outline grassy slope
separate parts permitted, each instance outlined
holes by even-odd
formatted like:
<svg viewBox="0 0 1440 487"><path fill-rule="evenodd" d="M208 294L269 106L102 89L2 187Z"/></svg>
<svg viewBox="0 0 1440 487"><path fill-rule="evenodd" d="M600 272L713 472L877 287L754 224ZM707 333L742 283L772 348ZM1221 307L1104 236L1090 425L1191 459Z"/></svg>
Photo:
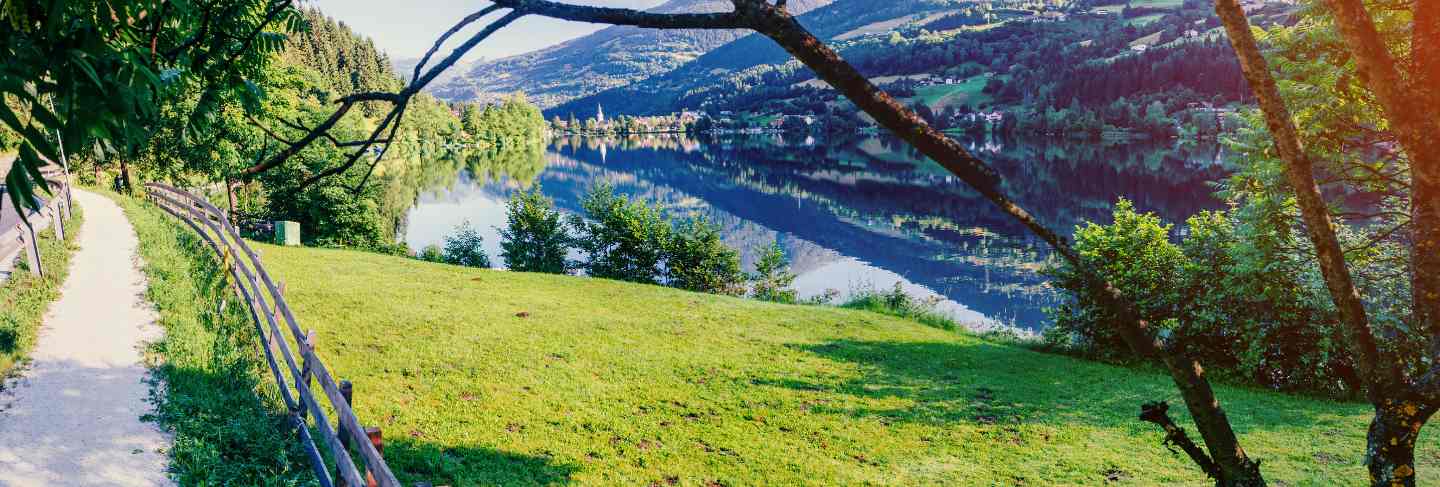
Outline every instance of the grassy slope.
<svg viewBox="0 0 1440 487"><path fill-rule="evenodd" d="M286 486L314 484L313 474L294 437L284 425L283 407L272 385L261 380L260 360L252 326L235 301L234 294L223 286L212 251L187 227L150 205L128 197L105 193L123 207L140 240L139 250L148 284L146 298L155 305L165 337L150 346L148 356L166 387L156 391L156 409L151 418L174 435L170 469L180 485L235 485ZM231 302L221 311L222 298Z"/></svg>
<svg viewBox="0 0 1440 487"><path fill-rule="evenodd" d="M639 485L658 482L742 484L1097 484L1113 478L1129 485L1206 484L1193 466L1159 446L1156 428L1134 419L1140 403L1158 398L1178 402L1173 386L1161 375L1022 350L863 311L779 305L599 280L469 269L348 251L261 246L270 270L289 284L289 296L304 325L319 330L321 354L340 376L355 380L360 417L386 430L388 457L405 480L457 485L563 483ZM1290 485L1361 485L1366 474L1359 462L1367 417L1365 406L1317 401L1240 388L1220 387L1219 393L1251 453L1263 460L1269 478ZM1422 477L1439 468L1432 441L1421 447Z"/></svg>
<svg viewBox="0 0 1440 487"><path fill-rule="evenodd" d="M942 84L919 87L915 89L916 93L915 99L937 111L953 105L970 104L973 108L991 101L991 97L981 91L989 80L983 76L974 76L961 83L953 84Z"/></svg>
<svg viewBox="0 0 1440 487"><path fill-rule="evenodd" d="M84 219L82 209L77 205L72 208L72 219L66 222L67 234L63 245L54 238L54 228L49 228L40 233L42 268L48 271L43 278L35 278L29 273L27 260L21 257L8 280L0 284L0 379L7 377L22 363L35 344L38 330L49 304L59 297L59 289L68 274L71 257L79 245L75 243Z"/></svg>

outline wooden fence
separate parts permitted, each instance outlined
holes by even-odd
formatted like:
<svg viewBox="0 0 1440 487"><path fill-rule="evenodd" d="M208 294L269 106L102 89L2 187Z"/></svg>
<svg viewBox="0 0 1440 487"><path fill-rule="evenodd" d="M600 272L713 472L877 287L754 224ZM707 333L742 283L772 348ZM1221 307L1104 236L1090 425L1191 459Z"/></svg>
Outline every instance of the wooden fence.
<svg viewBox="0 0 1440 487"><path fill-rule="evenodd" d="M284 285L275 283L264 267L257 253L250 248L225 213L201 197L165 184L150 183L146 185L146 196L165 211L191 227L212 249L232 279L237 295L246 304L267 363L287 407L289 416L311 461L318 480L324 487L373 485L395 487L400 485L381 455L383 445L379 428L364 428L351 408L352 388L348 381L337 381L315 352L317 337L313 330L304 333L284 298ZM331 425L321 401L314 393L315 382L336 417L336 423ZM316 442L317 436L336 464L333 477ZM351 454L356 453L364 465L364 477ZM288 329L296 349L281 331Z"/></svg>
<svg viewBox="0 0 1440 487"><path fill-rule="evenodd" d="M38 241L38 233L54 225L56 238L64 242L64 222L71 217L71 191L69 180L56 168L48 167L43 173L53 196L38 210L15 209L16 213L24 216L24 220L16 223L11 229L0 229L0 258L9 258L18 250L26 254L27 266L32 274L39 277L44 275ZM9 204L8 198L4 204Z"/></svg>

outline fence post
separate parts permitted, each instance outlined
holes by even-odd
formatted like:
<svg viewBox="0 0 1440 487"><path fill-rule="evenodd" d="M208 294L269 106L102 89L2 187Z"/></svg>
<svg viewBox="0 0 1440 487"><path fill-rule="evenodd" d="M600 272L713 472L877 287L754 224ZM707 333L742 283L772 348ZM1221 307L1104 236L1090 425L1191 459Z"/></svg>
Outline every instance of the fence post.
<svg viewBox="0 0 1440 487"><path fill-rule="evenodd" d="M57 127L56 132L57 145L62 164L63 174L63 180L62 184L64 192L64 202L65 218L71 217L71 207L72 199L70 175L68 165L68 158L65 152L63 139L60 131ZM96 183L99 184L98 177Z"/></svg>
<svg viewBox="0 0 1440 487"><path fill-rule="evenodd" d="M313 382L313 367L310 361L309 357L313 355L315 345L318 341L318 334L312 329L307 332L304 343L300 343L302 364L301 372L302 380L298 387L310 388ZM302 422L306 419L309 410L303 407L300 412L300 418Z"/></svg>
<svg viewBox="0 0 1440 487"><path fill-rule="evenodd" d="M25 252L27 256L27 261L31 274L36 277L43 277L43 272L41 265L40 253L37 238L32 225L18 224L16 226Z"/></svg>
<svg viewBox="0 0 1440 487"><path fill-rule="evenodd" d="M348 380L342 379L339 384L338 388L345 402L346 406L350 406L353 411L353 384ZM343 434L344 429L342 424L339 419L339 415L337 412L336 432L342 432L342 434L338 435L341 442L346 448L350 447L350 441L348 435Z"/></svg>
<svg viewBox="0 0 1440 487"><path fill-rule="evenodd" d="M63 244L65 238L64 219L59 208L62 204L59 199L56 199L51 206L46 209L51 214L54 224L55 232L57 240Z"/></svg>
<svg viewBox="0 0 1440 487"><path fill-rule="evenodd" d="M374 448L383 458L383 435L382 430L378 427L366 427L365 430L367 437ZM371 470L368 464L366 469L367 487L378 487L378 483Z"/></svg>
<svg viewBox="0 0 1440 487"><path fill-rule="evenodd" d="M338 385L339 391L346 405L349 406L353 405L353 384L348 380L342 379ZM345 434L343 424L340 419L340 415L337 410L336 417L336 428L337 436L342 446L347 452L350 447L349 435ZM336 486L347 487L347 483L341 475L338 475ZM337 464L337 475L340 467Z"/></svg>

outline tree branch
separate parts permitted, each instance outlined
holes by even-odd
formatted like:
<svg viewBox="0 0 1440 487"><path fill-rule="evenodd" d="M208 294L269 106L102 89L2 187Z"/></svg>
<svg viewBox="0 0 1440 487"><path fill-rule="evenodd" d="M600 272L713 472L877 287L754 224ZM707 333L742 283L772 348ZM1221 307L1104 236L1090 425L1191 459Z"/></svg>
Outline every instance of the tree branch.
<svg viewBox="0 0 1440 487"><path fill-rule="evenodd" d="M417 63L414 68L411 83L415 83L419 79L422 69L443 44L448 39L460 30L490 13L502 8L499 4L493 4L464 18L440 36L426 53L422 57Z"/></svg>
<svg viewBox="0 0 1440 487"><path fill-rule="evenodd" d="M300 191L314 184L327 177L343 173L349 169L378 141L380 136L393 122L397 122L398 115L404 111L405 106L403 102L395 108L391 110L378 126L374 129L369 137L363 141L359 148L352 153L344 163L326 169L304 180L296 187L295 191Z"/></svg>
<svg viewBox="0 0 1440 487"><path fill-rule="evenodd" d="M1189 438L1185 431L1176 424L1168 415L1168 404L1163 401L1142 404L1139 420L1152 423L1160 426L1166 434L1162 444L1173 451L1176 446L1182 450L1210 477L1217 480L1223 477L1219 468L1207 454Z"/></svg>
<svg viewBox="0 0 1440 487"><path fill-rule="evenodd" d="M319 125L309 131L305 136L293 143L287 144L286 148L264 161L241 170L238 175L244 178L249 178L282 164L291 157L297 154L315 140L328 132L354 105L355 101L342 101L341 106Z"/></svg>
<svg viewBox="0 0 1440 487"><path fill-rule="evenodd" d="M425 87L442 72L450 67L482 41L512 22L526 14L519 10L514 10L488 25L465 42L458 46L445 58L438 62L436 66L427 71L424 75L417 78L401 92L407 98Z"/></svg>
<svg viewBox="0 0 1440 487"><path fill-rule="evenodd" d="M276 140L285 144L293 145L295 142L286 139L277 134L270 129L263 123L253 117L253 115L247 112L246 117L250 122L268 136ZM329 137L328 131L325 136Z"/></svg>
<svg viewBox="0 0 1440 487"><path fill-rule="evenodd" d="M388 141L395 138L401 122L405 113L406 106L401 106L395 121L386 140L387 142L381 149L381 151L372 162L361 180L351 191L357 195L363 188L370 178L376 168L388 151L390 146Z"/></svg>
<svg viewBox="0 0 1440 487"><path fill-rule="evenodd" d="M611 24L663 29L722 29L753 28L754 17L747 15L739 10L721 13L668 14L647 12L630 9L573 5L542 0L496 0L495 4L529 14L580 22ZM752 2L737 2L737 6L754 4Z"/></svg>
<svg viewBox="0 0 1440 487"><path fill-rule="evenodd" d="M1357 69L1384 111L1392 129L1412 156L1412 164L1423 166L1436 163L1418 156L1436 150L1435 124L1423 106L1434 107L1434 100L1440 99L1435 82L1440 81L1440 46L1436 46L1440 28L1435 25L1440 16L1434 0L1417 0L1415 10L1414 48L1417 73L1425 76L1415 78L1414 82L1429 81L1429 85L1406 84L1392 54L1377 30L1370 14L1360 0L1327 0L1335 22L1356 64ZM1440 168L1421 167L1415 172L1415 179L1424 180L1431 185L1440 185Z"/></svg>

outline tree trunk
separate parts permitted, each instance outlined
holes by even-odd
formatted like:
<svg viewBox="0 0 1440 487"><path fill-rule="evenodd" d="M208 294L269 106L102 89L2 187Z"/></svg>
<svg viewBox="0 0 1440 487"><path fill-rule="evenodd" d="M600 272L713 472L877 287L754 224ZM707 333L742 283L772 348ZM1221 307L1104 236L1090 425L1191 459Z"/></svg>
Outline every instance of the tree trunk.
<svg viewBox="0 0 1440 487"><path fill-rule="evenodd" d="M236 219L236 191L235 189L238 184L237 182L233 181L228 177L226 177L224 182L226 190L227 202L227 216L233 223Z"/></svg>
<svg viewBox="0 0 1440 487"><path fill-rule="evenodd" d="M1365 461L1368 466L1372 487L1412 487L1416 485L1416 475L1414 454L1415 445L1423 425L1435 411L1434 407L1425 405L1418 397L1408 397L1404 399L1387 399L1375 407L1375 415L1369 428Z"/></svg>
<svg viewBox="0 0 1440 487"><path fill-rule="evenodd" d="M1433 110L1440 106L1440 3L1432 1L1416 1L1411 44L1413 53L1412 78L1411 86L1424 101L1415 108L1419 111L1432 110L1419 118L1431 121L1427 147L1407 148L1412 170L1412 292L1414 319L1418 328L1428 330L1431 335L1436 354L1440 356L1440 142L1436 141L1440 124L1434 123Z"/></svg>
<svg viewBox="0 0 1440 487"><path fill-rule="evenodd" d="M120 162L119 186L118 191L125 194L131 194L131 183L128 169L128 165L125 159L121 157Z"/></svg>
<svg viewBox="0 0 1440 487"><path fill-rule="evenodd" d="M1308 237L1314 246L1321 274L1351 342L1355 346L1358 368L1365 379L1367 395L1374 404L1381 383L1390 379L1379 364L1378 349L1373 337L1364 305L1354 284L1331 220L1329 210L1314 178L1312 160L1301 144L1289 111L1278 91L1275 81L1252 33L1247 18L1237 0L1218 0L1215 7L1240 62L1243 72L1257 99L1279 156L1286 164L1288 180L1295 194Z"/></svg>

